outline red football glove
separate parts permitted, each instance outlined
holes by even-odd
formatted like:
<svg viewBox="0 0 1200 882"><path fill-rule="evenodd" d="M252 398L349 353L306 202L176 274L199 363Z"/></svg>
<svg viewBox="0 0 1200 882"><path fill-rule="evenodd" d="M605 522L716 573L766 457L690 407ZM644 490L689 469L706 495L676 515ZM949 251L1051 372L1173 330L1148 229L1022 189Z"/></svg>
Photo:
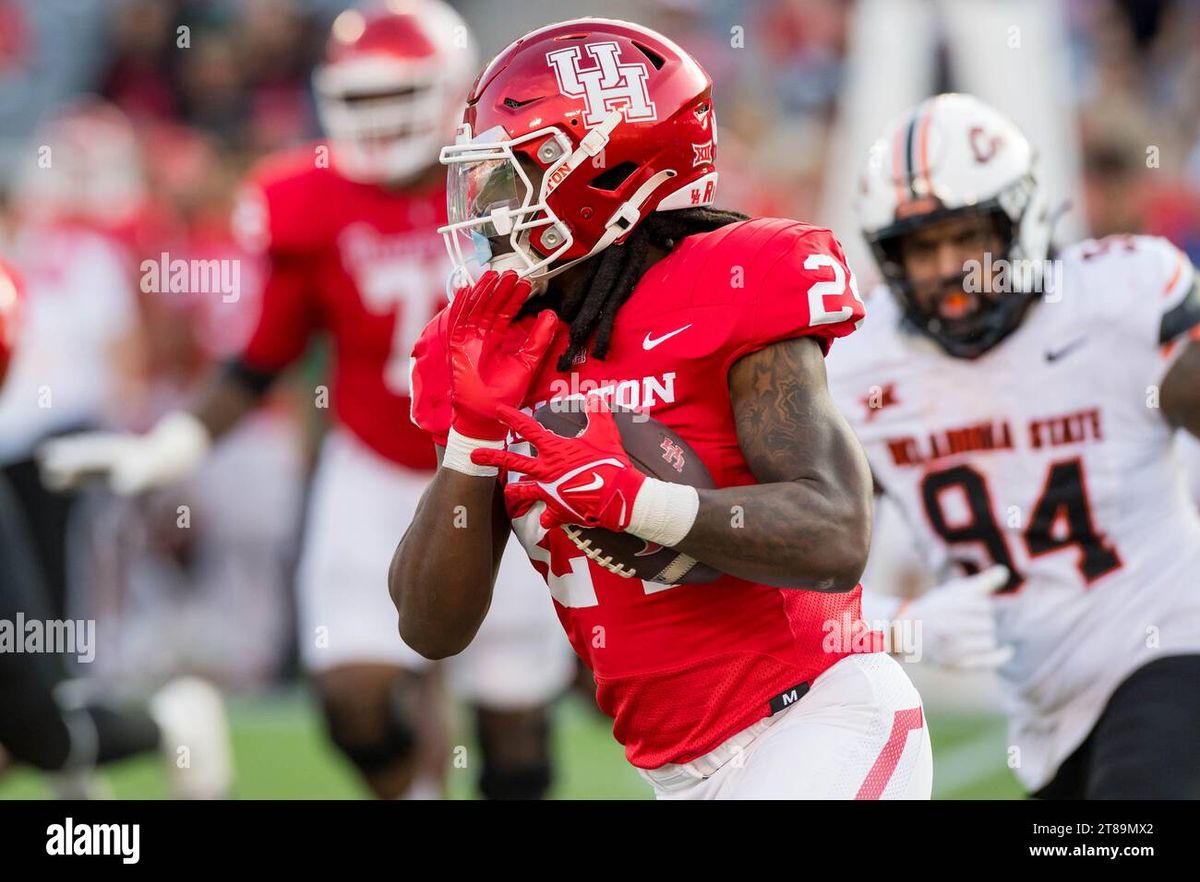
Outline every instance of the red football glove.
<svg viewBox="0 0 1200 882"><path fill-rule="evenodd" d="M499 274L489 270L472 287L457 292L448 317L448 340L451 375L452 429L464 438L485 441L504 441L509 429L497 416L497 405L517 406L522 402L537 369L553 341L558 324L557 315L545 309L537 317L515 322L515 317L531 291L531 284L510 271Z"/></svg>
<svg viewBox="0 0 1200 882"><path fill-rule="evenodd" d="M505 423L537 449L538 456L530 457L503 450L478 449L470 457L476 464L496 466L529 476L531 481L510 482L505 489L506 499L515 506L541 501L547 506L541 517L541 525L548 529L568 523L622 532L630 525L636 499L648 477L634 467L622 446L618 430L607 403L600 397L589 398L589 417L586 429L577 437L565 438L546 429L532 417L507 406L499 407L498 414Z"/></svg>

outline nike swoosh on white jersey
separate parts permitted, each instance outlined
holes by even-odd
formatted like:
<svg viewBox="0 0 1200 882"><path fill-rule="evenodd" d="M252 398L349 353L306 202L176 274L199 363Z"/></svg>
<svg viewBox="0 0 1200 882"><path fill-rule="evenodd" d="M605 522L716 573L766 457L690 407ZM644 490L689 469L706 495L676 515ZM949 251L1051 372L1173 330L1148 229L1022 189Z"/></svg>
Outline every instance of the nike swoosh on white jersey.
<svg viewBox="0 0 1200 882"><path fill-rule="evenodd" d="M693 326L690 322L689 324L656 338L652 337L650 332L647 333L643 341L643 346L644 350L650 350L674 336L683 332Z"/></svg>
<svg viewBox="0 0 1200 882"><path fill-rule="evenodd" d="M578 492L584 492L594 490L604 486L604 480L598 473L592 471L593 480L586 485L565 489L561 492L567 493Z"/></svg>
<svg viewBox="0 0 1200 882"><path fill-rule="evenodd" d="M1045 358L1047 362L1054 362L1064 357L1077 349L1087 341L1088 337L1086 335L1075 339L1069 343L1055 350L1046 349L1045 354Z"/></svg>

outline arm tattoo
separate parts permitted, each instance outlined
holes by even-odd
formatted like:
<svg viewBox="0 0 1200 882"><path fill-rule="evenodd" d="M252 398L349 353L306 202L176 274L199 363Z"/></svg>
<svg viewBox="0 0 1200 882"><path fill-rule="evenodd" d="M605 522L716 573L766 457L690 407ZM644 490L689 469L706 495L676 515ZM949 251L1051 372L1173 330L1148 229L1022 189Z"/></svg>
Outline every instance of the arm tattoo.
<svg viewBox="0 0 1200 882"><path fill-rule="evenodd" d="M755 477L761 482L789 481L805 477L807 462L800 447L824 416L814 398L814 385L823 393L825 376L821 353L810 352L816 347L809 341L801 339L772 346L746 359L734 369L735 374L741 367L743 375L732 380L738 388L731 390L740 445Z"/></svg>
<svg viewBox="0 0 1200 882"><path fill-rule="evenodd" d="M740 447L757 484L700 492L700 507L694 527L678 548L727 573L773 585L818 590L851 590L859 577L870 529L871 477L860 446L828 395L822 354L816 341L804 338L777 344L739 360L730 373L730 393ZM735 528L732 507L739 506L744 516Z"/></svg>

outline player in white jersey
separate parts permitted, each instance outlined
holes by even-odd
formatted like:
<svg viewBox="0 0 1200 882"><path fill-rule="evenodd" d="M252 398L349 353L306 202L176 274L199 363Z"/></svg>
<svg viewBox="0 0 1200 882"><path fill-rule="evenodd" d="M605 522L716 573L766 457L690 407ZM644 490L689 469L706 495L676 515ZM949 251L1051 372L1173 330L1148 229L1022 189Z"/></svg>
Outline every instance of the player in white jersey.
<svg viewBox="0 0 1200 882"><path fill-rule="evenodd" d="M996 664L1010 707L1011 766L1029 792L1046 798L1200 798L1200 590L1200 523L1173 446L1177 427L1200 435L1200 344L1200 294L1191 262L1164 239L1120 235L1055 251L1050 244L1051 221L1034 172L1034 153L1026 137L1002 115L968 95L931 97L914 108L873 147L860 188L859 219L887 284L867 300L869 317L859 333L841 342L829 359L831 387L867 452L879 489L900 505L930 566L949 581L908 605L937 652L963 666ZM1007 569L970 579L997 564Z"/></svg>

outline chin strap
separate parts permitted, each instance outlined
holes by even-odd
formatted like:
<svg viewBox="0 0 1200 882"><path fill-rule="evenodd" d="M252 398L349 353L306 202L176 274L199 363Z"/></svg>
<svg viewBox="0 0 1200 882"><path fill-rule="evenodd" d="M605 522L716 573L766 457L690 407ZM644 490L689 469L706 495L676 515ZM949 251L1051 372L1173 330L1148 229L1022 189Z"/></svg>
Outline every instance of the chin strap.
<svg viewBox="0 0 1200 882"><path fill-rule="evenodd" d="M607 222L604 233L588 253L564 264L538 277L540 279L549 279L604 250L630 230L642 217L642 208L654 191L678 173L672 169L665 169L655 174L640 186L629 199L620 206Z"/></svg>
<svg viewBox="0 0 1200 882"><path fill-rule="evenodd" d="M610 139L612 133L623 118L622 110L612 110L601 123L590 130L581 140L579 145L568 158L563 168L555 171L553 178L546 190L545 196L549 195L561 182L587 160L601 154Z"/></svg>

